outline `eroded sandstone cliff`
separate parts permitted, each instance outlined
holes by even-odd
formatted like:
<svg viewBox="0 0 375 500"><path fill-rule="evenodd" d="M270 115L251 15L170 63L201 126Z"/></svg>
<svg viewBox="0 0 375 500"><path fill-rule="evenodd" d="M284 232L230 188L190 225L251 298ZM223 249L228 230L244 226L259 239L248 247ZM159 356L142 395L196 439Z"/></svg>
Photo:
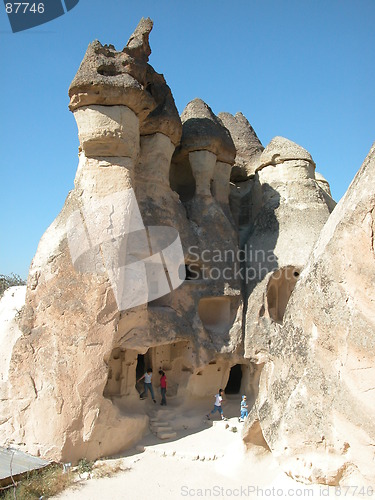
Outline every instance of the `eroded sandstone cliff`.
<svg viewBox="0 0 375 500"><path fill-rule="evenodd" d="M353 473L370 478L374 458L373 343L374 223L373 148L341 204L335 208L327 181L315 171L315 163L307 150L287 139L275 136L265 149L243 114L215 113L201 99L193 99L180 116L165 78L149 65L151 20L143 18L122 51L95 41L89 47L69 90L70 108L77 122L80 147L75 185L62 210L42 238L29 272L25 305L19 319L12 321L13 334L0 382L0 440L53 460L75 461L108 455L130 447L147 432L149 417L137 380L148 366L168 372L168 394L179 406L213 394L221 387L234 394L246 393L253 409L242 433L247 447L262 445L281 459L287 473L300 480L337 484Z"/></svg>

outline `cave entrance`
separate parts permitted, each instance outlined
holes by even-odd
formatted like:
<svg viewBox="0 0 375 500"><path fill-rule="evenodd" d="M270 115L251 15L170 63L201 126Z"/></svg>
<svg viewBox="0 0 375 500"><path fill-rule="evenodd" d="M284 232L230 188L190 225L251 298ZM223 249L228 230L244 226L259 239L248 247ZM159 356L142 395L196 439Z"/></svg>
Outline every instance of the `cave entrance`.
<svg viewBox="0 0 375 500"><path fill-rule="evenodd" d="M137 354L136 377L136 381L135 386L139 394L142 394L144 391L144 380L137 382L139 378L143 376L148 368L153 369L153 377L152 382L154 386L157 374L154 370L152 361L152 352L153 348L151 348L144 354Z"/></svg>
<svg viewBox="0 0 375 500"><path fill-rule="evenodd" d="M152 368L152 384L155 392L159 391L160 383L160 377L158 373L160 369L166 373L168 386L168 397L172 397L177 395L179 389L183 394L193 370L192 367L195 361L195 357L193 349L188 341L179 341L150 347L145 354L137 354L136 376L136 380L143 376L148 368ZM139 395L144 392L144 380L141 381L135 385Z"/></svg>
<svg viewBox="0 0 375 500"><path fill-rule="evenodd" d="M137 359L136 374L136 378L137 380L144 374L146 369L145 366L145 356L142 354L138 354Z"/></svg>
<svg viewBox="0 0 375 500"><path fill-rule="evenodd" d="M228 382L225 388L225 393L228 394L237 394L239 393L241 389L242 377L242 365L238 364L231 367Z"/></svg>

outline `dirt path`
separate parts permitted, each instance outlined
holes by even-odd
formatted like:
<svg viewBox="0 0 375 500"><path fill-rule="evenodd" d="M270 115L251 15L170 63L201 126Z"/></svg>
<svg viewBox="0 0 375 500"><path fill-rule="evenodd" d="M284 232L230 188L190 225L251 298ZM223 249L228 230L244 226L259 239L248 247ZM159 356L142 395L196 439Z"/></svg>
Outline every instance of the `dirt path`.
<svg viewBox="0 0 375 500"><path fill-rule="evenodd" d="M174 416L172 423L177 430L177 437L171 440L162 441L152 434L146 436L136 449L128 451L124 456L100 462L93 475L104 475L112 470L123 469L111 477L83 480L56 498L63 500L107 500L127 499L132 500L143 500L149 498L156 500L175 500L181 498L279 498L302 497L321 498L322 486L309 486L297 483L283 473L270 453L260 450L250 453L245 453L241 437L241 429L243 424L239 424L236 417L232 417L225 421L206 421L202 414L203 408L189 411L183 411ZM228 415L235 413L236 409L230 405L226 408ZM329 496L334 496L334 491L329 491ZM168 407L170 420L171 411Z"/></svg>

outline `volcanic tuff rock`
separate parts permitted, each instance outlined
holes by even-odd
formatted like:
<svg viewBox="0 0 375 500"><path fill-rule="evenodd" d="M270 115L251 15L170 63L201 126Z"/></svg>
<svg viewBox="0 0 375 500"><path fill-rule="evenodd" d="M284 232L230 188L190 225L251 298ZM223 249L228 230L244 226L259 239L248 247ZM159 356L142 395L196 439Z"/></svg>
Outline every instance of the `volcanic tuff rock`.
<svg viewBox="0 0 375 500"><path fill-rule="evenodd" d="M253 180L252 197L254 202L253 211L253 223L246 241L246 250L249 256L247 263L247 294L249 298L247 307L244 344L245 356L263 363L271 358L270 349L274 338L277 334L274 324L282 324L285 311L290 297L320 233L330 214L331 207L326 201L327 194L319 187L314 178L315 164L310 155L304 148L284 138L279 137L272 140L260 156L260 166Z"/></svg>
<svg viewBox="0 0 375 500"><path fill-rule="evenodd" d="M1 334L0 339L0 383L7 380L12 349L17 340L22 334L18 327L17 320L25 300L26 286L16 286L6 290L0 300L0 330Z"/></svg>
<svg viewBox="0 0 375 500"><path fill-rule="evenodd" d="M107 106L120 105L127 106L136 114L140 121L140 130L142 136L160 132L170 137L174 145L179 142L181 135L181 121L171 92L162 75L157 73L147 62L151 51L149 44L149 34L152 29L153 23L149 18L141 20L122 52L117 52L113 45L103 45L97 40L90 44L78 71L69 89L71 111L91 105L103 105Z"/></svg>
<svg viewBox="0 0 375 500"><path fill-rule="evenodd" d="M0 441L50 459L72 461L110 455L130 447L147 432L150 406L139 398L143 386L136 382L148 366L168 372L168 397L178 396L175 404L194 405L194 398L212 396L220 386L237 394L247 394L253 407L243 435L246 446L262 445L280 459L287 473L300 480L336 484L353 484L371 477L374 459L374 303L375 264L374 247L375 176L374 147L341 204L335 208L327 182L315 173L315 164L307 150L284 138L276 137L264 149L244 115L223 113L220 120L200 98L188 104L180 119L166 80L149 65L151 19L142 19L122 53L94 41L89 47L69 91L80 142L79 159L74 191L70 192L62 210L41 239L29 273L25 305L15 322L13 314L4 316L8 324L0 327L3 364L0 371Z"/></svg>
<svg viewBox="0 0 375 500"><path fill-rule="evenodd" d="M258 203L253 212L254 223L247 241L248 246L255 250L263 250L266 254L263 270L259 267L256 277L260 279L266 271L290 265L301 268L305 265L307 259L330 212L322 192L315 180L315 165L310 154L303 148L290 140L276 136L267 146L260 156L260 163L254 180L253 197Z"/></svg>
<svg viewBox="0 0 375 500"><path fill-rule="evenodd" d="M259 158L264 148L259 139L256 133L245 116L241 112L237 112L234 116L226 112L218 113L218 117L229 131L236 148L236 154L235 161L231 175L231 180L236 181L245 180L250 176L254 175L255 171L259 164Z"/></svg>
<svg viewBox="0 0 375 500"><path fill-rule="evenodd" d="M228 131L223 125L219 118L213 113L211 109L203 100L196 98L187 104L181 116L183 126L183 130L179 152L183 155L194 151L205 150L212 152L217 156L217 160L232 165L236 154L236 150L232 139Z"/></svg>
<svg viewBox="0 0 375 500"><path fill-rule="evenodd" d="M315 164L310 154L307 150L295 143L283 137L275 136L270 142L262 153L260 158L259 169L261 169L269 165L276 165L291 160L304 160L310 163L315 169Z"/></svg>
<svg viewBox="0 0 375 500"><path fill-rule="evenodd" d="M375 143L353 182L324 227L288 304L282 325L274 325L274 334L270 337L269 358L261 376L259 396L245 430L246 439L251 440L251 436L260 426L267 444L275 455L280 457L287 474L300 480L333 484L352 484L349 474L354 472L358 486L374 481L375 441L375 305L375 251L374 242L375 218Z"/></svg>
<svg viewBox="0 0 375 500"><path fill-rule="evenodd" d="M329 183L328 182L323 176L323 175L318 172L315 172L315 179L319 186L330 196L332 196L330 189Z"/></svg>
<svg viewBox="0 0 375 500"><path fill-rule="evenodd" d="M181 134L181 122L165 80L146 63L149 54L148 35L153 23L143 19L122 54L97 42L90 45L70 89L71 109L77 122L80 143L79 160L74 189L69 195L61 212L42 237L30 268L25 305L20 324L23 335L10 345L9 364L2 377L7 383L0 383L0 439L20 446L32 453L56 460L77 461L83 457L90 459L114 453L131 446L148 431L147 405L138 397L143 388L136 381L148 365L168 371L170 396L204 396L217 391L217 384L225 386L233 360L240 360L242 304L239 286L222 276L206 281L202 280L201 252L207 248L203 243L225 241L229 248L236 250L236 234L211 194L202 213L199 194L190 204L192 212L199 214L200 219L189 220L177 193L171 190L169 180L171 157ZM186 266L193 265L184 281L185 269L163 268L163 282L155 278L155 265L162 259L153 246L168 233L181 238ZM135 280L127 277L126 259L136 263L146 258L147 278L141 291L145 299L133 306ZM206 151L197 152L211 154L214 160L203 164L196 171L198 191L210 186L210 175L204 174L216 167L216 156ZM230 138L219 125L224 146L216 136L217 152L227 152ZM216 213L227 223L217 230L213 223ZM171 288L172 280L182 285ZM150 243L155 254L150 255ZM146 234L145 224L151 232Z"/></svg>

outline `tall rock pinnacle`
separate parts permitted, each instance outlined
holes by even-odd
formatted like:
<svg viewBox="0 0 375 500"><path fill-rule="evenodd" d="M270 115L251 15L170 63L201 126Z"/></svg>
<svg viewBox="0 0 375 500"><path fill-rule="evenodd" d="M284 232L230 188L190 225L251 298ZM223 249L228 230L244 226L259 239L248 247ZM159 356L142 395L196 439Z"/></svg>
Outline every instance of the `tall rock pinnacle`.
<svg viewBox="0 0 375 500"><path fill-rule="evenodd" d="M149 35L153 27L153 21L149 18L142 18L139 23L134 32L130 37L125 48L124 47L123 52L134 58L147 62L149 57L151 53L151 49L149 43Z"/></svg>
<svg viewBox="0 0 375 500"><path fill-rule="evenodd" d="M148 18L142 18L123 51L117 51L113 45L103 45L97 40L90 44L76 75L71 84L69 90L70 103L69 108L73 112L79 108L95 105L110 106L126 106L138 116L141 135L148 135L158 132L163 133L169 137L175 145L180 141L182 127L181 122L171 91L162 74L157 73L147 61L151 52L149 41L149 35L153 26L152 20Z"/></svg>

